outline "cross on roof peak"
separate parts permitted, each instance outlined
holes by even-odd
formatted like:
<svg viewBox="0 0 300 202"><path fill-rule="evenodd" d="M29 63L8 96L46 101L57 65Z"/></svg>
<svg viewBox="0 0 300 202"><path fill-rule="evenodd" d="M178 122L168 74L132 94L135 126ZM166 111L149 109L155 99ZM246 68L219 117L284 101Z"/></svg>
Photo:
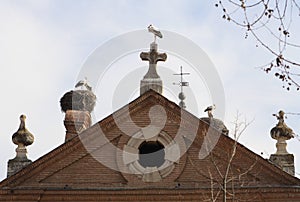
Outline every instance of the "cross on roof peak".
<svg viewBox="0 0 300 202"><path fill-rule="evenodd" d="M140 58L144 61L149 61L149 68L146 74L141 82L140 89L140 94L142 94L151 89L159 93L162 93L162 81L159 76L156 69L157 65L157 62L162 61L162 62L166 61L167 57L167 53L159 53L158 50L158 46L156 42L155 41L150 44L150 50L147 52L141 52L140 54Z"/></svg>
<svg viewBox="0 0 300 202"><path fill-rule="evenodd" d="M148 52L141 52L140 57L143 61L149 61L149 64L154 64L156 65L158 61L164 61L162 62L166 61L167 57L167 54L165 53L159 53L157 50L157 44L153 42L153 43L150 44L150 51Z"/></svg>

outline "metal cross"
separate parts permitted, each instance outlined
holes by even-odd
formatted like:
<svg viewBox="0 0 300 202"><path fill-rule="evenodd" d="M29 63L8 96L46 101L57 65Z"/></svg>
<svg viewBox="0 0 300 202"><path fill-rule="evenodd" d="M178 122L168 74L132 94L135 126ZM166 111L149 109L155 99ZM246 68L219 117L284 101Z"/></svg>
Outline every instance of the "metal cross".
<svg viewBox="0 0 300 202"><path fill-rule="evenodd" d="M188 75L191 73L183 73L182 70L182 65L180 68L180 73L178 74L173 74L176 75L180 75L181 79L179 83L172 83L175 85L179 85L181 87L181 91L178 96L179 100L180 98L179 106L184 109L186 108L186 106L184 100L186 98L183 92L183 87L186 86L186 87L190 85L189 84L188 82L184 82L183 79L183 75Z"/></svg>
<svg viewBox="0 0 300 202"><path fill-rule="evenodd" d="M180 82L178 83L172 83L175 85L179 85L181 88L181 92L183 92L183 87L186 86L186 87L189 86L189 82L187 82L183 81L183 75L190 75L190 73L183 73L182 70L182 66L180 66L180 73L178 74L172 74L175 75L180 75Z"/></svg>

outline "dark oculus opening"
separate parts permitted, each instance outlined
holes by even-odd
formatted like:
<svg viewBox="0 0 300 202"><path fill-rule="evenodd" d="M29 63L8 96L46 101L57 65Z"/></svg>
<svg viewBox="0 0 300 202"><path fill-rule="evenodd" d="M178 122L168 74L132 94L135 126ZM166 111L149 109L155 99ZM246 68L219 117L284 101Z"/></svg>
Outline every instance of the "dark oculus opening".
<svg viewBox="0 0 300 202"><path fill-rule="evenodd" d="M165 159L165 155L164 146L158 141L147 141L149 142L144 141L139 147L139 163L144 167L159 167L164 163Z"/></svg>

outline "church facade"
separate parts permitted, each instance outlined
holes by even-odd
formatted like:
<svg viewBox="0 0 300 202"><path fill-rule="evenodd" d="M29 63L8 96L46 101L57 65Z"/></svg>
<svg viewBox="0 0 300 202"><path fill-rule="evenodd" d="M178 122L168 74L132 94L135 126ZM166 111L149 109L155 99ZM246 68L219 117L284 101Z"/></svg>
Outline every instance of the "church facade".
<svg viewBox="0 0 300 202"><path fill-rule="evenodd" d="M293 156L285 151L285 140L291 139L291 132L279 116L279 121L271 136L278 140L278 152L273 156L273 160L264 159L229 137L227 128L221 121L213 117L199 118L190 113L180 106L161 95L162 83L156 71L156 62L166 60L166 55L157 53L157 45L153 42L149 53L141 53L141 59L149 61L149 71L141 82L141 95L127 105L95 124L91 126L91 113L95 104L95 97L90 88L82 89L76 89L66 93L61 100L61 107L65 113L66 141L57 148L33 162L28 161L26 154L26 148L33 137L22 123L16 134L14 143L18 145L17 156L8 163L9 172L7 178L0 182L0 201L22 201L26 202L55 201L198 201L300 201L300 180L294 176Z"/></svg>

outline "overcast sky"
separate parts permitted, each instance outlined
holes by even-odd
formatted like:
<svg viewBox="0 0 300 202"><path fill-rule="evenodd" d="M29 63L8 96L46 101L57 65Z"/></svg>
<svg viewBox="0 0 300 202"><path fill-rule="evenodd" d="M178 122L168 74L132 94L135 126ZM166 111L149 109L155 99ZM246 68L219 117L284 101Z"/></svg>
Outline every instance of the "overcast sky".
<svg viewBox="0 0 300 202"><path fill-rule="evenodd" d="M257 42L250 37L246 40L244 31L223 20L221 11L215 8L213 1L201 1L197 0L181 1L141 1L135 0L79 1L63 0L24 1L0 0L0 66L1 84L0 149L0 181L6 177L7 167L7 161L15 157L15 146L11 140L11 136L19 128L19 116L24 113L27 117L27 127L35 136L35 141L28 149L28 156L31 160L35 160L47 153L64 142L65 130L63 124L64 115L60 109L59 101L63 94L73 88L84 63L88 57L97 47L119 35L137 30L145 29L151 23L162 29L177 33L193 41L205 52L213 63L221 79L225 94L225 117L220 117L230 130L237 110L249 121L254 120L240 139L241 143L260 155L262 151L264 159L275 152L275 141L270 136L269 130L276 125L277 121L272 115L282 109L287 112L299 113L299 92L288 92L282 88L282 83L271 76L266 74L257 67L267 63L271 57L268 52L256 46ZM300 152L299 141L295 138L288 142L288 152L295 154L296 172L300 173ZM300 130L299 116L288 115L287 123L298 135ZM198 112L191 112L200 117L207 116L203 111L210 101L203 92ZM102 112L98 102L95 118L99 121L114 110ZM105 100L109 102L112 98L98 90L96 94L99 100ZM126 63L126 57L122 64L125 70L135 64L132 56ZM175 67L172 71L177 72L181 64L176 65L176 58L168 58ZM170 95L169 99L178 102L175 97ZM136 57L137 64L141 64L140 58ZM188 110L192 110L194 106L188 106ZM149 41L141 45L142 49ZM136 82L138 88L139 78Z"/></svg>

